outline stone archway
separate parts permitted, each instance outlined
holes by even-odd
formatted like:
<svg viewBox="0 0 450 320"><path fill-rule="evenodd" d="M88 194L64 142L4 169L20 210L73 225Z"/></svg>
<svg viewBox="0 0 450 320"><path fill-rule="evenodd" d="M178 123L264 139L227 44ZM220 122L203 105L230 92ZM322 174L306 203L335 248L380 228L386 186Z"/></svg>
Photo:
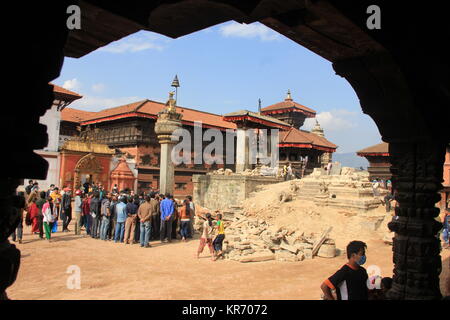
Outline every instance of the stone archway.
<svg viewBox="0 0 450 320"><path fill-rule="evenodd" d="M103 168L97 159L94 154L90 153L81 158L77 163L75 168L74 179L74 189L80 188L81 184L81 177L83 174L87 175L91 175L92 179L94 182L98 181L99 176L103 170Z"/></svg>

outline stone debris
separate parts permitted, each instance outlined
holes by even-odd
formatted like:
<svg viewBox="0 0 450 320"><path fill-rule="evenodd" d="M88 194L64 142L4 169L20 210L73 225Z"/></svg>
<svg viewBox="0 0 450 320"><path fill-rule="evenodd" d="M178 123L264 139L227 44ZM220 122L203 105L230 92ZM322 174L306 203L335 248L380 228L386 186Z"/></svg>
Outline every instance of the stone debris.
<svg viewBox="0 0 450 320"><path fill-rule="evenodd" d="M305 234L305 232L297 229L270 225L266 221L249 216L237 214L232 221L225 222L225 229L226 233L223 250L225 258L241 262L252 262L272 260L291 262L297 262L306 259L312 259L312 252L313 244L318 242L319 238L311 234ZM320 251L320 256L333 257L331 245L335 249L334 240L327 238L323 245L328 247Z"/></svg>
<svg viewBox="0 0 450 320"><path fill-rule="evenodd" d="M234 175L255 176L272 176L279 177L281 176L279 168L275 167L274 168L263 165L260 167L258 167L252 170L251 169L247 169L242 172L238 173L233 172L231 169L228 169L220 168L216 170L206 173L209 175Z"/></svg>

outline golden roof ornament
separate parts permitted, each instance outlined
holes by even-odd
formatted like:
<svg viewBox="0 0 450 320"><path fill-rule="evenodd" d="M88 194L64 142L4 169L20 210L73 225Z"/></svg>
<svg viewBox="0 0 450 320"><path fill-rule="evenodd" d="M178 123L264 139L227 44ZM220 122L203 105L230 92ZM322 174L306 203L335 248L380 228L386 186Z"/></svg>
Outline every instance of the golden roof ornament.
<svg viewBox="0 0 450 320"><path fill-rule="evenodd" d="M324 131L321 127L317 119L315 119L316 123L314 127L312 128L311 133L315 134L319 136L324 137Z"/></svg>
<svg viewBox="0 0 450 320"><path fill-rule="evenodd" d="M171 91L173 92L169 92L169 98L165 105L166 106L165 110L166 109L168 113L175 113L176 111L176 105L175 107L176 102L175 99L173 99L175 92Z"/></svg>
<svg viewBox="0 0 450 320"><path fill-rule="evenodd" d="M177 77L177 75L176 75L171 85L173 87L180 87L179 81Z"/></svg>
<svg viewBox="0 0 450 320"><path fill-rule="evenodd" d="M291 101L294 99L292 99L290 90L288 89L286 98L284 99L287 101Z"/></svg>

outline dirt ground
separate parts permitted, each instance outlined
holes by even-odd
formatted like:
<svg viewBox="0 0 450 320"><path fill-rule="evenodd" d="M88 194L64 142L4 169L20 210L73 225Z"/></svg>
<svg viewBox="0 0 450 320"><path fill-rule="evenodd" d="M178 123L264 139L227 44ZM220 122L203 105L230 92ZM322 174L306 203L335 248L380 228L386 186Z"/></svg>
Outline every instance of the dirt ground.
<svg viewBox="0 0 450 320"><path fill-rule="evenodd" d="M234 261L222 260L214 262L210 260L210 256L206 248L200 259L194 258L199 241L195 239L186 243L175 241L170 244L151 243L154 247L146 249L133 245L117 244L75 235L71 233L54 233L52 243L39 239L37 235L30 235L30 227L25 226L23 244L15 244L22 252L21 267L15 284L6 291L11 299L194 299L270 299L306 299L315 300L320 299L320 284L346 262L345 256L330 259L317 257L300 262L284 262L272 261L253 263L242 263ZM380 267L383 276L392 276L392 247L379 240L357 239L366 241L368 245L366 268L374 264ZM68 289L66 284L69 276L67 270L70 265L77 265L81 271L81 289ZM449 265L450 249L442 252L444 270L442 276L449 276Z"/></svg>

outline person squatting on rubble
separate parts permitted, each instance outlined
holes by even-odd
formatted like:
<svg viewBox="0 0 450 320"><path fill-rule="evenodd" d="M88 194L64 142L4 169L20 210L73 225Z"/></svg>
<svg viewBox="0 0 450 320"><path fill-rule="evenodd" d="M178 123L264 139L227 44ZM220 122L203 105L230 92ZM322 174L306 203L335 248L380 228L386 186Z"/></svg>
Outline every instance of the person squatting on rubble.
<svg viewBox="0 0 450 320"><path fill-rule="evenodd" d="M366 262L365 250L367 246L363 241L353 241L348 244L346 249L348 261L348 263L343 266L334 274L323 282L321 286L325 300L368 300L369 290L367 285L368 275L366 269L361 266ZM332 294L332 290L335 290L336 296Z"/></svg>

